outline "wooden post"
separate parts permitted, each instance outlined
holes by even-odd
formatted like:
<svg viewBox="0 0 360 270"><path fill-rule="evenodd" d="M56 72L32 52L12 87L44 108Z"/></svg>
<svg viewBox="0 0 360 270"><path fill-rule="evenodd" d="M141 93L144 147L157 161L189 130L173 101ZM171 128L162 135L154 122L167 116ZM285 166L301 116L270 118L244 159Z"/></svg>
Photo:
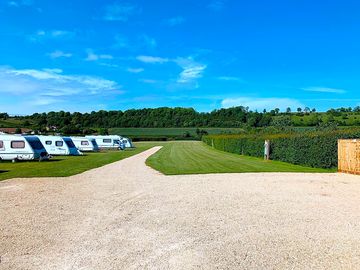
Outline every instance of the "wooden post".
<svg viewBox="0 0 360 270"><path fill-rule="evenodd" d="M270 142L269 140L265 140L264 147L264 158L265 160L269 160L270 158Z"/></svg>
<svg viewBox="0 0 360 270"><path fill-rule="evenodd" d="M355 174L360 175L360 140L358 139L342 139L338 140L338 170L339 172Z"/></svg>

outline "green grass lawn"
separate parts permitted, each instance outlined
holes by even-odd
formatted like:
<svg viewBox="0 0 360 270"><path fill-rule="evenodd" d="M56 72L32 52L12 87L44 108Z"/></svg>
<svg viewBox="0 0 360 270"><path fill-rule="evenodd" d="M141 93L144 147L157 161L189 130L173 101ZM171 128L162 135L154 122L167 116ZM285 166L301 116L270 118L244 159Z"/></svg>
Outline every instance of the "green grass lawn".
<svg viewBox="0 0 360 270"><path fill-rule="evenodd" d="M189 141L191 142L151 142L137 143L135 149L123 151L109 151L97 153L89 153L83 156L75 156L55 157L49 161L41 162L20 162L16 163L6 162L0 162L0 181L12 178L51 177L64 177L73 175L117 161L124 159L159 145L163 146L163 148L145 161L148 165L161 172L168 175L183 174L227 173L258 172L334 172L334 170L328 170L304 167L277 161L265 161L258 158L242 156L215 150L201 142Z"/></svg>
<svg viewBox="0 0 360 270"><path fill-rule="evenodd" d="M186 174L226 173L264 172L334 172L334 170L329 170L305 167L277 161L265 161L261 159L253 157L242 156L216 150L208 146L201 142L171 142L163 144L163 148L155 154L147 159L146 163L153 168L167 175Z"/></svg>
<svg viewBox="0 0 360 270"><path fill-rule="evenodd" d="M110 151L95 153L88 153L83 156L71 156L53 157L50 161L38 162L37 161L12 163L10 162L0 162L0 181L5 179L16 178L45 177L64 177L73 175L117 161L134 155L151 148L158 144L150 143L138 145L135 149L123 151Z"/></svg>

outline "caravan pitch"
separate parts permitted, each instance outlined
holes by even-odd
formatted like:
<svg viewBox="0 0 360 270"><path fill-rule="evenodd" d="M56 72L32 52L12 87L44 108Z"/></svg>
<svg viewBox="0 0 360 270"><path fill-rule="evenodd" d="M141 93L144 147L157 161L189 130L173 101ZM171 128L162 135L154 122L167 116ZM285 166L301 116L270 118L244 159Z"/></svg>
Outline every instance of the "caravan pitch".
<svg viewBox="0 0 360 270"><path fill-rule="evenodd" d="M242 269L246 268L287 269L344 269L359 268L360 262L360 177L340 174L304 174L278 173L165 176L144 165L146 158L159 149L154 148L136 156L68 178L16 179L0 182L0 269Z"/></svg>

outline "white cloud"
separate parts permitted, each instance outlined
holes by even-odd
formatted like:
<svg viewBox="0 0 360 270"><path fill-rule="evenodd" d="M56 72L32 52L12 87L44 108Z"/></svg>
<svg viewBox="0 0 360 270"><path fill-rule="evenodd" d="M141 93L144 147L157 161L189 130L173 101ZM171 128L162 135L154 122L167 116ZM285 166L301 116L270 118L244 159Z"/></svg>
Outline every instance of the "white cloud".
<svg viewBox="0 0 360 270"><path fill-rule="evenodd" d="M61 37L70 35L74 34L72 32L61 30L54 30L49 33L54 37Z"/></svg>
<svg viewBox="0 0 360 270"><path fill-rule="evenodd" d="M8 6L17 7L19 7L19 3L15 1L9 1L8 4Z"/></svg>
<svg viewBox="0 0 360 270"><path fill-rule="evenodd" d="M125 37L119 34L118 33L115 37L115 45L114 43L113 48L121 49L124 48L128 48L130 47L129 40Z"/></svg>
<svg viewBox="0 0 360 270"><path fill-rule="evenodd" d="M99 63L99 65L111 68L118 68L119 66L120 65L108 63Z"/></svg>
<svg viewBox="0 0 360 270"><path fill-rule="evenodd" d="M8 6L15 7L25 6L29 6L33 5L33 1L31 0L16 0L18 1L12 0L14 1L9 1L8 4Z"/></svg>
<svg viewBox="0 0 360 270"><path fill-rule="evenodd" d="M179 66L183 68L183 71L181 72L177 81L179 83L189 83L193 82L197 79L201 78L203 75L203 73L207 67L206 65L200 64L196 62L191 58L187 58L177 58L175 61Z"/></svg>
<svg viewBox="0 0 360 270"><path fill-rule="evenodd" d="M105 60L109 60L113 59L113 56L108 54L95 54L92 49L91 51L90 49L88 50L87 51L87 57L84 59L87 61L92 61Z"/></svg>
<svg viewBox="0 0 360 270"><path fill-rule="evenodd" d="M136 58L137 60L145 63L158 64L162 64L170 61L169 60L168 58L165 58L150 56L141 55Z"/></svg>
<svg viewBox="0 0 360 270"><path fill-rule="evenodd" d="M139 35L140 44L144 45L140 47L156 48L157 46L157 42L154 38L150 37L147 35L141 35L140 37Z"/></svg>
<svg viewBox="0 0 360 270"><path fill-rule="evenodd" d="M242 78L238 77L225 76L221 76L217 78L218 80L229 81L244 82L244 80Z"/></svg>
<svg viewBox="0 0 360 270"><path fill-rule="evenodd" d="M121 86L114 81L109 80L93 76L83 75L64 75L62 70L58 69L44 69L40 70L32 69L24 69L0 68L0 83L2 86L0 92L9 93L13 95L22 95L26 93L32 96L52 97L59 96L68 96L70 97L75 94L83 93L87 95L91 94L95 95L106 94L106 92L110 92L117 91L119 94Z"/></svg>
<svg viewBox="0 0 360 270"><path fill-rule="evenodd" d="M278 108L285 111L287 107L296 108L300 107L302 108L305 106L301 102L295 99L287 98L278 98L274 97L272 98L260 98L240 97L234 98L227 98L221 101L222 108L226 108L238 106L248 107L252 110L256 110L261 111L264 109L270 110L273 109Z"/></svg>
<svg viewBox="0 0 360 270"><path fill-rule="evenodd" d="M196 83L197 79L201 78L207 66L203 64L198 63L191 57L183 58L185 57L179 57L175 59L164 58L151 56L146 56L142 55L137 57L136 59L144 63L155 64L162 64L170 62L176 64L182 68L182 70L178 77L176 81L179 84L189 84Z"/></svg>
<svg viewBox="0 0 360 270"><path fill-rule="evenodd" d="M105 14L103 18L104 20L109 21L120 21L124 22L128 21L129 17L139 12L139 10L136 6L129 3L128 3L122 2L124 3L116 3L105 7Z"/></svg>
<svg viewBox="0 0 360 270"><path fill-rule="evenodd" d="M46 34L47 33L43 30L39 30L34 34L37 36L45 36Z"/></svg>
<svg viewBox="0 0 360 270"><path fill-rule="evenodd" d="M196 79L201 78L206 67L205 65L199 65L197 66L193 66L185 68L180 74L180 75L177 82L182 83L188 83L193 81Z"/></svg>
<svg viewBox="0 0 360 270"><path fill-rule="evenodd" d="M157 80L149 79L142 79L138 81L148 84L154 84L158 82Z"/></svg>
<svg viewBox="0 0 360 270"><path fill-rule="evenodd" d="M72 75L64 74L62 70L58 69L16 69L9 67L0 67L0 94L1 92L0 106L2 109L14 114L39 112L55 110L82 111L88 111L98 109L102 109L98 105L101 100L109 95L113 98L124 93L121 87L117 82L98 77L86 75Z"/></svg>
<svg viewBox="0 0 360 270"><path fill-rule="evenodd" d="M148 36L150 35L142 34L137 36L136 39L129 40L128 38L122 35L118 34L114 37L115 40L114 45L113 43L112 48L117 49L127 49L133 51L137 51L141 49L153 49L157 47L157 42L155 38Z"/></svg>
<svg viewBox="0 0 360 270"><path fill-rule="evenodd" d="M113 43L112 48L117 49L126 49L132 51L138 51L142 49L153 49L157 47L157 43L156 39L148 35L144 34L139 35L134 39L130 40L126 37L124 35L118 34L114 37L115 40L114 45Z"/></svg>
<svg viewBox="0 0 360 270"><path fill-rule="evenodd" d="M169 18L171 19L166 20L166 24L170 26L175 26L183 24L186 20L185 18L181 16L176 16L178 17Z"/></svg>
<svg viewBox="0 0 360 270"><path fill-rule="evenodd" d="M131 73L140 73L144 71L144 69L142 68L128 68L127 71Z"/></svg>
<svg viewBox="0 0 360 270"><path fill-rule="evenodd" d="M224 9L225 7L225 0L214 0L210 2L208 6L209 9L215 11L220 11Z"/></svg>
<svg viewBox="0 0 360 270"><path fill-rule="evenodd" d="M33 34L28 37L30 41L35 42L44 41L42 40L51 39L65 39L72 38L75 34L75 33L71 31L59 30L38 30Z"/></svg>
<svg viewBox="0 0 360 270"><path fill-rule="evenodd" d="M346 90L342 89L331 88L325 87L308 87L306 88L302 88L302 90L310 92L316 92L329 93L333 93L342 94L346 93Z"/></svg>
<svg viewBox="0 0 360 270"><path fill-rule="evenodd" d="M70 53L66 53L62 51L58 50L57 50L53 52L48 54L52 59L60 58L64 57L62 58L68 58L72 57L72 54Z"/></svg>
<svg viewBox="0 0 360 270"><path fill-rule="evenodd" d="M57 98L45 97L40 97L33 101L33 102L35 106L44 106L49 105L60 102L62 102L64 101Z"/></svg>

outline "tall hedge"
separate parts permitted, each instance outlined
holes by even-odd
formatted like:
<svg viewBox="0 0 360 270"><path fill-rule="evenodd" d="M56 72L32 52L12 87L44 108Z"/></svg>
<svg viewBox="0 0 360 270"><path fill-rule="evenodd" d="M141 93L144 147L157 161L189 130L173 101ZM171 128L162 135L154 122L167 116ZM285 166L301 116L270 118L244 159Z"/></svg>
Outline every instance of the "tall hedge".
<svg viewBox="0 0 360 270"><path fill-rule="evenodd" d="M203 136L203 141L207 144L219 150L245 155L259 157L263 157L264 153L264 141L269 139L271 144L270 159L277 160L291 163L301 165L320 168L330 168L337 167L337 143L338 139L360 138L360 130L335 130L337 131L316 132L269 135L215 135Z"/></svg>

